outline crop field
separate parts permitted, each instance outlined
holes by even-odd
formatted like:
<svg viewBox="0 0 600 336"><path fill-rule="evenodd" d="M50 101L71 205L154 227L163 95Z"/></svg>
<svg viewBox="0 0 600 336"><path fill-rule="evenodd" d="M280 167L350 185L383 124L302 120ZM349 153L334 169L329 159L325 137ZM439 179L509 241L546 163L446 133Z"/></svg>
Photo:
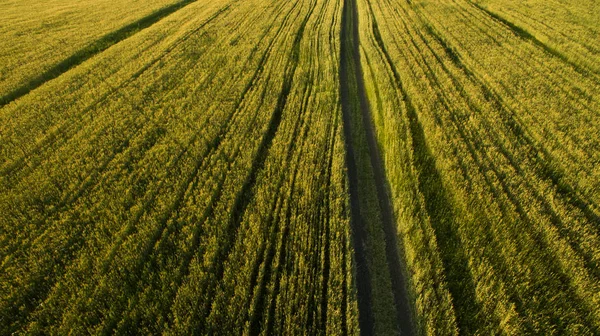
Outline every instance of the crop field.
<svg viewBox="0 0 600 336"><path fill-rule="evenodd" d="M173 335L600 335L600 4L593 0L157 0L50 0L0 0L0 335L168 334Z"/></svg>

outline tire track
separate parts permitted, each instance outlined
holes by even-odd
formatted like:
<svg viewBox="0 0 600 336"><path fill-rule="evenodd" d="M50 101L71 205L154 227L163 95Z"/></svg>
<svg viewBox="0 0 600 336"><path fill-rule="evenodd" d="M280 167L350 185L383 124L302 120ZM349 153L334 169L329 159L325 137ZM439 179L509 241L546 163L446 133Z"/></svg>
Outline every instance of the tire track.
<svg viewBox="0 0 600 336"><path fill-rule="evenodd" d="M470 73L460 61L460 57L454 53L453 48L445 43L435 32L431 26L425 25L426 31L434 37L440 44L443 49L447 52L450 59L456 66L464 72L475 85L481 86L484 91L486 99L491 99L492 94L486 91L483 82L478 82L471 78L472 73ZM481 163L481 160L486 160L485 155L481 158L478 150L474 144L478 142L473 140L463 131L461 129L459 120L453 117L452 120L454 126L461 136L463 142L465 142L468 147L472 157L477 163L479 170L486 180L491 189L498 192L493 184L488 179L483 172L484 163ZM511 192L509 187L499 171L491 167L491 171L497 176L500 181L500 185L503 193L506 193L509 200L518 210L522 218L526 218L525 212L518 201L516 201L517 195ZM444 64L443 60L436 55L434 50L430 47L427 47L440 64L445 73L446 73L460 92L465 93L457 78L455 78ZM515 159L511 157L506 149L496 140L492 140L499 149L500 153L505 156L508 161L513 164ZM465 104L472 110L476 111L479 109L469 99L466 95L465 98ZM551 209L544 204L543 209L544 213L548 213L553 222L552 216L554 216L557 222L559 218L553 215ZM435 77L431 79L434 86L438 88L441 88L439 81ZM448 99L445 94L440 95L438 94L440 100L445 101ZM533 190L537 192L531 185L525 182L528 190ZM421 33L417 32L418 36L424 41L427 41ZM432 73L430 72L434 71L429 66L423 71ZM445 109L450 109L449 102L444 102ZM514 165L514 169L520 171L518 165ZM541 196L538 192L535 197L541 199ZM414 47L418 49L418 46L413 42ZM421 63L427 65L426 61L421 61ZM500 105L499 109L504 109L504 107ZM521 134L515 134L516 137ZM422 166L426 168L427 164ZM415 130L418 125L415 125ZM530 219L524 219L527 221ZM424 44L429 45L429 43Z"/></svg>
<svg viewBox="0 0 600 336"><path fill-rule="evenodd" d="M579 209L589 222L600 222L600 218L594 214L586 201L578 196L573 188L563 181L561 174L553 169L553 159L548 152L542 145L535 142L529 135L524 126L516 121L516 113L504 104L500 96L493 93L493 89L489 88L470 70L461 62L460 58L438 33L431 27L427 25L429 33L443 48L457 68L461 69L472 83L480 88L488 101L496 106L498 110L507 112L501 116L505 121L507 129L514 135L515 139L523 142L522 146L532 153L532 157L540 166L534 168L539 179L547 180L555 186L557 193L565 197L564 201ZM549 204L542 191L529 181L524 179L523 183L542 207L543 213L547 215L550 221L561 233L561 237L566 240L574 251L583 258L591 273L598 277L599 273L597 269L593 267L593 261L591 256L586 254L574 239L567 231L571 225L565 225L565 219ZM531 220L522 205L518 200L518 196L511 190L506 177L501 174L492 162L486 162L500 182L502 192L507 195L511 202L526 222ZM496 137L490 137L502 156L509 162L511 167L519 174L523 174L524 167L517 163L517 159L512 154ZM471 140L456 126L460 133L463 140L469 147L473 158L478 162L483 158L487 160L484 155L474 153L476 145L480 140ZM443 64L439 56L435 56L457 88L461 88L459 80L452 75L447 67ZM467 105L474 111L481 112L479 108L465 96ZM488 120L482 120L485 129L494 129ZM479 169L483 176L483 163L479 163ZM491 189L496 189L491 181L487 182ZM431 53L435 52L430 48ZM594 233L596 228L592 228Z"/></svg>
<svg viewBox="0 0 600 336"><path fill-rule="evenodd" d="M269 244L268 252L266 255L264 275L263 280L259 283L256 307L256 311L250 319L250 335L258 335L262 329L268 329L267 334L272 334L272 324L267 322L266 328L264 325L268 302L265 302L268 282L274 283L275 289L272 295L274 301L275 301L280 283L280 278L279 267L283 261L283 249L287 242L289 230L290 206L293 203L291 198L299 168L299 160L302 155L297 155L295 162L292 162L293 154L301 150L306 140L307 124L310 124L310 115L306 116L308 102L313 93L314 86L303 88L301 95L303 98L299 110L300 112L296 120L285 158L281 163L284 168L282 172L294 172L289 190L288 198L286 203L287 205L286 215L282 221L280 215L276 214L276 210L278 203L283 203L283 199L282 188L285 182L286 174L280 174L275 193L277 197L274 202L270 217L268 221L269 225L275 226ZM276 255L276 250L277 238L281 236L281 248L279 252L279 263L273 271L273 260ZM314 80L314 73L310 72L307 82L311 84ZM279 222L283 222L283 228L280 228ZM256 279L253 279L253 283L256 283Z"/></svg>
<svg viewBox="0 0 600 336"><path fill-rule="evenodd" d="M251 165L250 171L234 201L231 212L233 214L226 224L225 235L229 237L219 249L214 257L213 265L215 265L210 272L215 280L205 286L204 292L211 296L215 291L218 284L223 277L225 269L221 262L227 259L233 248L232 243L237 235L237 231L245 213L247 208L250 204L251 196L256 184L259 172L263 167L281 122L283 112L287 104L288 97L291 92L294 77L299 62L300 52L300 45L308 20L313 12L315 5L313 5L302 22L295 35L290 55L286 65L280 93L274 110L268 123L268 126L260 143ZM206 321L213 307L205 305L200 317L201 321L197 321L195 328L199 330L206 330Z"/></svg>
<svg viewBox="0 0 600 336"><path fill-rule="evenodd" d="M415 330L410 301L406 287L406 280L403 273L403 267L399 257L394 214L391 201L389 197L389 188L372 120L362 72L359 47L358 13L356 0L345 0L342 19L340 74L342 106L346 144L350 194L351 212L357 268L358 305L359 309L359 323L362 335L371 335L374 331L374 317L371 308L371 291L373 284L370 283L367 260L365 219L361 217L360 206L361 191L358 184L358 176L357 167L354 158L354 149L351 142L353 126L357 126L365 132L367 143L363 144L368 150L370 162L373 170L373 174L380 214L386 239L385 246L386 257L390 275L396 310L395 314L398 327L404 335L415 335ZM353 108L359 108L362 118L362 125L351 125ZM354 78L356 82L352 87L349 79ZM352 100L358 100L358 106L353 106Z"/></svg>
<svg viewBox="0 0 600 336"><path fill-rule="evenodd" d="M132 141L143 134L147 124L160 124L160 121L153 121L147 117L143 124L137 125L131 135L120 141L118 146L103 160L101 165L93 170L87 175L82 180L75 189L69 191L62 197L55 207L48 212L47 216L50 217L69 210L70 208L78 199L92 188L107 178L103 176L107 168L118 155L127 151L129 157L133 153L139 154L137 147L128 147ZM23 242L25 246L22 250L28 250L30 245L34 245L46 234L49 229L47 228L40 232L38 237L32 238L32 240ZM194 30L199 30L225 10L229 8L229 5L218 11L206 21L200 27ZM159 59L157 59L142 68L131 78L126 81L131 81L146 70L153 64ZM206 77L205 82L209 81L215 76L216 71ZM199 90L205 85L204 83L195 90ZM175 46L172 46L167 52L172 51ZM7 261L5 260L1 267L3 268ZM159 101L164 101L166 96L164 96ZM185 149L189 148L190 144L186 144ZM115 88L111 93L118 92ZM10 254L11 258L15 257ZM195 141L195 136L192 141ZM158 138L153 141L158 141Z"/></svg>
<svg viewBox="0 0 600 336"><path fill-rule="evenodd" d="M222 126L219 132L216 136L211 152L206 155L212 155L218 152L227 134L230 133L234 123L239 117L240 110L252 88L263 74L264 66L272 51L274 43L278 38L284 25L281 25L276 32L275 35L261 55L257 66L252 76L240 94L235 106L232 110L231 114L226 118L229 122ZM169 296L170 306L173 306L176 292L182 284L183 280L189 273L189 268L195 252L197 252L201 242L201 237L202 225L213 213L214 204L221 198L221 192L225 178L222 176L217 189L214 193L209 206L204 212L195 229L193 234L191 248L185 253L182 261L179 266L176 279L173 285L175 289ZM263 101L265 93L264 89L260 96L260 100ZM171 319L167 318L169 325L173 325ZM249 59L256 53L254 49ZM291 12L297 6L293 5ZM266 34L261 39L263 42ZM237 150L233 157L237 156ZM286 16L288 18L289 12Z"/></svg>
<svg viewBox="0 0 600 336"><path fill-rule="evenodd" d="M527 126L519 117L517 111L510 107L501 94L496 91L491 84L485 82L481 77L471 70L462 62L461 57L448 42L431 26L427 25L427 31L442 47L455 65L462 70L472 83L480 88L485 98L499 110L506 112L500 116L508 131L525 146L531 153L531 159L540 166L535 168L535 173L541 179L546 180L554 185L558 194L562 195L567 203L580 210L589 222L600 222L600 216L596 213L591 199L585 199L585 195L581 195L575 188L566 181L565 174L561 169L555 168L558 161L543 144L536 140ZM523 169L507 149L498 144L502 153L510 162L513 167L521 174ZM567 157L574 165L578 160L567 149L563 149L563 160ZM581 167L585 173L590 175L593 173L586 167ZM456 87L460 85L455 82ZM541 198L540 192L536 190Z"/></svg>
<svg viewBox="0 0 600 336"><path fill-rule="evenodd" d="M356 166L354 150L351 139L352 135L350 97L350 88L348 84L349 76L347 68L350 68L349 61L346 57L352 44L349 30L348 15L348 0L345 0L342 11L342 24L340 42L341 43L340 54L340 91L343 119L343 129L345 142L346 156L346 163L348 171L348 176L350 200L350 214L352 230L352 241L354 252L355 270L357 293L357 301L359 313L359 326L362 335L369 335L373 334L374 325L373 316L371 309L371 288L370 277L366 253L366 232L362 217L361 218L358 184L358 175Z"/></svg>
<svg viewBox="0 0 600 336"><path fill-rule="evenodd" d="M141 210L137 212L132 222L128 224L122 236L120 235L116 243L117 245L113 246L114 251L109 254L108 259L103 262L103 267L104 271L101 273L106 273L113 256L120 243L130 232L137 224L142 217L148 210L154 202L164 184L162 181L155 190L151 191L149 198L146 198L144 205ZM166 169L170 171L176 167L179 160L189 152L193 145L200 141L198 137L198 132L191 137L189 141L182 149ZM87 188L102 182L94 178L91 182L84 184L86 188L78 191L78 194L83 194ZM49 280L47 275L45 282L52 282L52 279L59 277L62 272L58 272L57 275L53 275ZM204 153L206 154L210 149L214 147L214 139L212 143L208 143ZM59 210L68 210L71 203L65 202ZM102 166L105 168L108 164L113 159L116 154L115 154ZM74 234L76 241L82 241L85 239ZM41 297L46 297L46 292L50 290L50 288L46 288ZM70 258L68 256L61 259L69 263ZM200 90L204 84L201 84L196 90ZM207 80L208 80L214 76L210 75ZM70 198L68 199L74 203L75 199L71 200ZM68 246L72 245L69 240ZM77 253L74 250L72 254ZM128 139L125 143L129 143ZM98 176L102 175L98 172ZM224 119L229 121L229 118ZM101 172L105 169L101 169L100 172Z"/></svg>
<svg viewBox="0 0 600 336"><path fill-rule="evenodd" d="M451 118L454 127L460 135L461 140L467 147L469 153L475 162L478 170L488 186L498 200L503 199L501 195L503 195L508 199L505 201L500 201L499 205L504 215L507 216L507 207L504 202L510 203L527 227L532 227L534 223L528 214L528 211L524 208L517 195L512 191L508 181L497 168L476 145L484 140L473 138L468 133L461 129L459 120L455 118ZM537 189L528 181L524 181L527 190L530 190L541 205L553 224L558 227L563 225L562 221L555 212L550 207ZM491 137L492 144L497 147L500 154L510 162L512 168L520 174L522 174L522 169L515 161L503 144L499 142L496 137ZM453 76L448 68L443 64L443 60L434 54L434 50L429 47L429 51L434 55L444 71L449 77L457 88L462 88L459 80ZM524 311L522 298L513 293L510 299L516 304L518 313L522 316L526 316L526 312ZM450 55L448 56L456 66L464 71L466 75L471 75L470 71L461 63L458 55ZM451 51L450 47L444 44L443 40L432 30L427 31L442 45L446 52ZM485 172L487 168L499 180L499 186L497 187ZM467 106L474 111L481 112L480 108L475 105L465 96ZM493 262L499 265L499 269L508 269L503 260ZM441 92L442 86L437 79L432 79L433 83ZM485 119L482 123L488 130L492 128ZM451 102L443 102L445 108L451 110L450 106ZM537 239L536 242L542 246L547 245L544 241ZM448 99L444 96L439 96L439 99L445 101ZM579 302L575 306L583 306L583 303ZM578 252L575 246L571 246L574 250ZM528 324L524 325L528 328L532 327ZM571 301L578 301L575 297ZM482 83L482 90L485 89ZM421 34L421 39L425 39ZM433 70L428 69L429 73ZM505 107L499 107L501 110ZM566 239L569 237L561 237Z"/></svg>
<svg viewBox="0 0 600 336"><path fill-rule="evenodd" d="M406 113L412 144L414 165L418 173L417 177L418 189L425 199L425 209L430 218L432 227L441 252L445 252L440 254L446 280L455 310L456 321L460 333L472 334L472 320L484 325L485 321L471 312L479 311L480 307L476 299L474 278L469 273L468 257L463 245L460 234L455 227L456 213L450 204L451 196L444 187L440 174L435 165L435 159L429 147L416 109L411 100L382 38L376 21L373 20L373 34L384 59L388 64L392 77L400 91L406 106ZM428 64L421 57L420 62L429 68ZM416 47L414 40L410 36L410 42Z"/></svg>

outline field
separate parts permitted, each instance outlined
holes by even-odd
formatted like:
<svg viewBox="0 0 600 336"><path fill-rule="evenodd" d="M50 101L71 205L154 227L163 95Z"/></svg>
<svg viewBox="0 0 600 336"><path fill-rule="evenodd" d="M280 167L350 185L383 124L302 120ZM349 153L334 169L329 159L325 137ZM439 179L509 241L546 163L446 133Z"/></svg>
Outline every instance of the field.
<svg viewBox="0 0 600 336"><path fill-rule="evenodd" d="M0 334L7 334L202 334L286 335L295 334L372 335L600 335L600 6L594 0L299 0L190 0L132 1L0 0L0 129Z"/></svg>

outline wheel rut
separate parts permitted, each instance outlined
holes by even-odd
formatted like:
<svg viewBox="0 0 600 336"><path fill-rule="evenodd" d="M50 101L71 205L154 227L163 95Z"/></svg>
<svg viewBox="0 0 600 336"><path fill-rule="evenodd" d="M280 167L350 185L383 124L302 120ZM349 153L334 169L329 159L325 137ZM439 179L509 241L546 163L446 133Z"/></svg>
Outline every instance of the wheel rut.
<svg viewBox="0 0 600 336"><path fill-rule="evenodd" d="M395 312L390 312L396 319L397 327L402 335L416 335L412 315L412 311L401 260L399 256L395 216L389 194L389 185L386 178L384 165L379 148L371 115L370 106L366 92L360 58L359 26L356 0L344 0L340 38L341 43L340 56L340 89L350 196L350 211L356 267L357 292L361 335L371 335L375 333L375 318L372 306L374 288L377 284L369 273L369 261L375 256L369 256L367 246L369 221L377 221L385 235L385 252L394 300ZM376 202L370 202L363 200L369 197L363 188L364 184L372 184L375 192ZM371 172L360 172L366 166L357 164L360 154L369 156L365 160L370 163ZM379 220L367 217L367 213L378 213ZM366 176L371 176L367 181L360 181ZM365 209L365 204L374 209Z"/></svg>

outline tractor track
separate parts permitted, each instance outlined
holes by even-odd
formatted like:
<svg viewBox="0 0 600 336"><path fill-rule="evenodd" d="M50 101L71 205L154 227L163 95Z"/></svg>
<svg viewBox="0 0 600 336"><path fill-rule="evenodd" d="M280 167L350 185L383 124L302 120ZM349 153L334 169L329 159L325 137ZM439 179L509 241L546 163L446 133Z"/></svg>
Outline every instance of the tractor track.
<svg viewBox="0 0 600 336"><path fill-rule="evenodd" d="M360 155L361 148L355 148L352 142L355 132L364 132L367 142L359 145L367 150L374 180L368 182L375 185L376 195L379 207L375 210L380 214L382 229L385 234L385 250L394 299L396 323L402 335L416 335L413 321L411 306L402 264L398 251L396 223L383 161L378 145L375 129L372 121L370 107L366 92L360 58L359 26L356 0L344 0L342 19L340 59L340 88L347 162L350 198L350 211L353 235L353 244L355 252L357 290L361 335L372 335L375 331L372 303L372 293L374 284L369 273L367 239L367 224L370 219L361 214L361 198L363 193L359 185L359 176L356 155ZM353 122L352 113L360 113L361 123Z"/></svg>

